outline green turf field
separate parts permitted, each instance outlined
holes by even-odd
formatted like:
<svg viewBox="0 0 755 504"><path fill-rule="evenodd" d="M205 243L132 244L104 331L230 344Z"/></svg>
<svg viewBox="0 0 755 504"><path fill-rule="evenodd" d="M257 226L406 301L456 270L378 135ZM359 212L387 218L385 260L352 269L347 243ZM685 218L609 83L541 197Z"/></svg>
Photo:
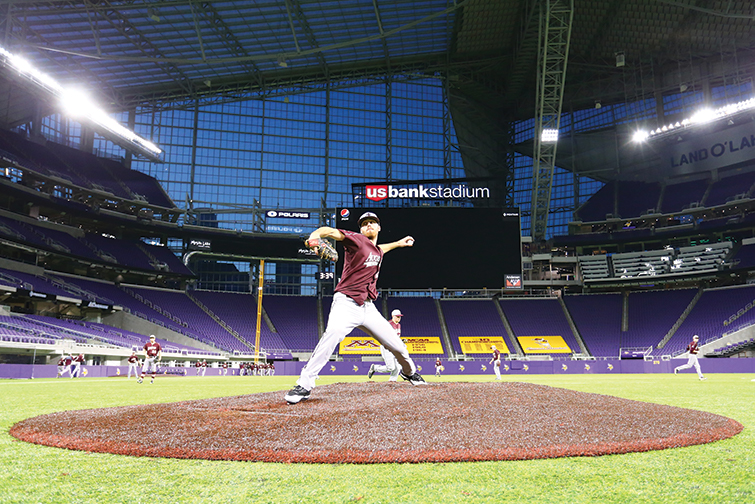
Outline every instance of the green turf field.
<svg viewBox="0 0 755 504"><path fill-rule="evenodd" d="M755 503L755 374L708 374L708 380L700 383L694 375L646 375L515 376L510 379L708 411L735 419L746 427L743 432L731 439L706 445L644 453L598 457L525 461L430 464L342 465L279 464L138 458L62 450L19 442L7 434L13 423L29 417L57 411L207 398L288 389L296 379L290 377L159 377L155 385L138 385L123 378L84 379L0 380L0 503L207 503L211 502L256 503L418 503L453 504L458 502L589 503L598 502ZM320 384L367 379L363 377L323 377ZM490 381L490 376L464 376L463 381Z"/></svg>

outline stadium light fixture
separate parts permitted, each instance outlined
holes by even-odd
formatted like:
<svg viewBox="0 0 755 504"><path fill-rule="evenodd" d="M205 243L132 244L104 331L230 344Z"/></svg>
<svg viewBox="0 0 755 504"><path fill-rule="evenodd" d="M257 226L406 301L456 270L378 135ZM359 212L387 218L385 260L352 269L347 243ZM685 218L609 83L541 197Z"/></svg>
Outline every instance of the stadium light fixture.
<svg viewBox="0 0 755 504"><path fill-rule="evenodd" d="M558 140L558 129L554 129L544 128L541 134L541 142L546 143L556 143Z"/></svg>
<svg viewBox="0 0 755 504"><path fill-rule="evenodd" d="M633 136L633 141L637 142L641 142L654 137L693 126L711 123L718 120L726 118L744 111L755 109L755 98L751 98L743 101L716 109L704 108L698 111L689 118L683 120L675 123L668 124L647 132L641 131L637 131ZM729 120L729 125L733 125L733 121Z"/></svg>
<svg viewBox="0 0 755 504"><path fill-rule="evenodd" d="M643 142L645 140L649 137L649 133L646 131L642 130L638 130L634 133L633 137L633 141L639 143Z"/></svg>
<svg viewBox="0 0 755 504"><path fill-rule="evenodd" d="M78 90L64 88L50 76L37 70L30 62L0 47L0 64L17 74L20 78L59 102L66 114L80 121L86 121L94 125L96 130L105 137L124 148L135 152L153 160L158 161L163 151L153 143L139 136L134 132L123 126L95 104L88 98L86 93Z"/></svg>

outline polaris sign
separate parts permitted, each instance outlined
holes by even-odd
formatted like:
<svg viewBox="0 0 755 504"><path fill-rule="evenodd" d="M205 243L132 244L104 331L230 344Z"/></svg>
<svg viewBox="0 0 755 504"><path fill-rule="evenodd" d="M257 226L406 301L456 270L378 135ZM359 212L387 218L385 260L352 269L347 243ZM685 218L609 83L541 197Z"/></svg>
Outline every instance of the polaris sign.
<svg viewBox="0 0 755 504"><path fill-rule="evenodd" d="M436 199L457 200L473 198L490 198L490 188L471 188L466 185L459 185L451 187L437 186L425 186L421 184L416 187L403 187L399 188L391 185L365 185L365 197L370 200L375 201L380 201L391 198Z"/></svg>
<svg viewBox="0 0 755 504"><path fill-rule="evenodd" d="M268 218L279 218L302 219L310 219L310 212L303 212L280 210L270 210L265 213Z"/></svg>

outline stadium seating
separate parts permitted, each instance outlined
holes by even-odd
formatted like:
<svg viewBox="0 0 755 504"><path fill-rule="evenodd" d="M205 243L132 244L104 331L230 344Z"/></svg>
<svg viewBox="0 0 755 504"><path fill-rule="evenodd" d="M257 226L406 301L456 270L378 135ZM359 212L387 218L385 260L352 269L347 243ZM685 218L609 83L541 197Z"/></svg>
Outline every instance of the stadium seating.
<svg viewBox="0 0 755 504"><path fill-rule="evenodd" d="M231 329L237 332L239 336L253 346L256 338L257 303L255 297L250 294L204 291L190 291L190 296L199 300L204 306L210 310ZM291 349L284 342L279 334L271 331L265 321L260 320L260 346L267 351L287 351ZM193 304L184 304L176 314L188 322L194 327L198 323L190 321L191 312L196 312L197 306ZM204 318L202 324L210 330L216 333L218 324L214 319L211 324ZM175 310L179 305L174 303L169 305ZM316 314L313 309L309 318L315 316L316 324ZM299 319L306 316L306 312L299 315ZM263 300L263 307L267 300L265 296ZM316 328L313 336L317 338Z"/></svg>
<svg viewBox="0 0 755 504"><path fill-rule="evenodd" d="M674 250L666 249L662 250L622 253L613 254L611 258L613 267L613 276L616 278L625 278L650 277L669 273Z"/></svg>
<svg viewBox="0 0 755 504"><path fill-rule="evenodd" d="M621 294L591 294L589 295L570 295L563 298L574 323L578 330L590 354L594 356L611 357L619 357L619 350L621 346L622 298Z"/></svg>
<svg viewBox="0 0 755 504"><path fill-rule="evenodd" d="M743 286L734 288L712 289L704 291L694 308L662 350L663 353L672 354L683 352L695 333L699 336L702 345L721 337L724 332L730 332L738 327L755 323L755 310L750 310L737 320L737 324L733 327L727 324L730 316L755 298L755 286Z"/></svg>
<svg viewBox="0 0 755 504"><path fill-rule="evenodd" d="M716 271L723 269L723 265L725 260L734 245L730 242L717 243L687 247L681 247L674 258L670 271L673 273L685 273L709 271Z"/></svg>
<svg viewBox="0 0 755 504"><path fill-rule="evenodd" d="M574 335L558 299L552 298L529 299L523 298L501 299L500 304L507 318L516 337L527 336L561 336L573 353L581 353L581 348Z"/></svg>
<svg viewBox="0 0 755 504"><path fill-rule="evenodd" d="M676 290L637 292L630 293L628 299L628 330L622 334L621 347L647 347L657 345L672 327L682 314L697 293L697 289Z"/></svg>
<svg viewBox="0 0 755 504"><path fill-rule="evenodd" d="M515 348L509 339L499 313L491 300L459 299L441 300L441 306L454 350L459 354L463 354L458 337L467 336L496 336L503 337L511 352Z"/></svg>
<svg viewBox="0 0 755 504"><path fill-rule="evenodd" d="M578 262L582 277L585 280L593 280L597 279L608 278L610 274L607 256L608 255L602 254L601 255L581 256L578 257Z"/></svg>
<svg viewBox="0 0 755 504"><path fill-rule="evenodd" d="M611 278L624 279L633 279L669 275L711 273L722 270L733 249L733 242L724 242L686 247L682 247L677 250L672 248L634 252L615 253L608 256L600 255L578 256L578 262L582 277L587 282Z"/></svg>
<svg viewBox="0 0 755 504"><path fill-rule="evenodd" d="M46 177L51 177L82 188L98 191L120 198L136 201L142 201L165 208L175 208L175 204L169 198L156 179L143 173L128 169L120 162L110 159L100 158L77 149L52 142L33 142L18 134L3 129L0 133L0 152L18 165Z"/></svg>
<svg viewBox="0 0 755 504"><path fill-rule="evenodd" d="M748 172L722 178L712 184L709 189L708 194L703 203L705 207L712 207L722 205L730 201L749 197L751 187L755 182L755 172Z"/></svg>
<svg viewBox="0 0 755 504"><path fill-rule="evenodd" d="M661 189L658 184L641 182L623 181L618 185L613 181L607 183L580 207L576 212L582 222L594 222L605 221L609 216L625 218L636 217L650 213L656 213L661 193Z"/></svg>
<svg viewBox="0 0 755 504"><path fill-rule="evenodd" d="M708 186L708 179L699 179L666 186L664 189L663 194L661 207L662 213L676 213L694 206L700 206Z"/></svg>
<svg viewBox="0 0 755 504"><path fill-rule="evenodd" d="M317 311L317 299L312 297L264 295L262 304L276 329L281 340L289 351L300 352L311 352L315 347L319 339Z"/></svg>

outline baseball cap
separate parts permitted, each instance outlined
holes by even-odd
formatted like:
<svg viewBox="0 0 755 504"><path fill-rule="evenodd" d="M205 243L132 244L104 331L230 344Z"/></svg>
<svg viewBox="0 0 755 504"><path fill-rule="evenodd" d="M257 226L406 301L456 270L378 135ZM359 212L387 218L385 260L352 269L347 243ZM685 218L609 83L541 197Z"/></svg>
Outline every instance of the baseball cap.
<svg viewBox="0 0 755 504"><path fill-rule="evenodd" d="M366 212L362 214L358 220L358 226L361 227L364 220L371 219L375 221L380 225L380 221L378 217L375 213L371 212Z"/></svg>
<svg viewBox="0 0 755 504"><path fill-rule="evenodd" d="M155 338L157 337L153 334L149 336L150 339Z"/></svg>
<svg viewBox="0 0 755 504"><path fill-rule="evenodd" d="M399 309L396 309L391 312L391 316L393 317L395 316L402 317L403 315Z"/></svg>

